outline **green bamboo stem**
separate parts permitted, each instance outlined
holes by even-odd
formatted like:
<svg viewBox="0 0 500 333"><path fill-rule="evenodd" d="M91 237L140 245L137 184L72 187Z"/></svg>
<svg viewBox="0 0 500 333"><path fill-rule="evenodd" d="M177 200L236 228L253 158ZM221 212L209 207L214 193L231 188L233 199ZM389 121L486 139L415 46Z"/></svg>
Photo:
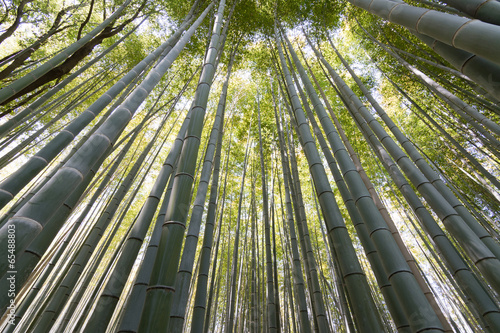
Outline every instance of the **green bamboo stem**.
<svg viewBox="0 0 500 333"><path fill-rule="evenodd" d="M462 245L469 256L490 283L493 289L500 290L500 262L495 256L467 224L449 203L430 182L388 135L378 122L372 116L359 99L320 54L316 53L328 69L331 76L352 104L355 110L363 116L379 139L407 176L440 218L447 229Z"/></svg>
<svg viewBox="0 0 500 333"><path fill-rule="evenodd" d="M140 315L143 307L146 296L146 289L153 269L154 259L157 253L158 245L160 241L161 233L161 229L171 193L174 178L170 177L168 186L166 191L157 217L154 226L152 235L150 236L149 243L138 274L131 289L132 289L123 308L119 324L117 329L117 333L123 333L138 332L139 328Z"/></svg>
<svg viewBox="0 0 500 333"><path fill-rule="evenodd" d="M225 1L221 0L219 7L210 45L195 95L190 123L188 127L179 162L179 166L175 177L171 196L162 230L162 237L155 262L155 266L147 293L145 304L141 317L140 330L149 330L156 331L164 327L168 327L170 316L165 314L170 314L172 303L172 299L178 265L187 216L196 160L208 96L215 71L213 64L217 51ZM204 12L206 14L213 5L212 2Z"/></svg>
<svg viewBox="0 0 500 333"><path fill-rule="evenodd" d="M397 243L400 250L403 254L418 283L431 304L434 308L435 304L436 304L434 298L427 285L423 280L422 275L414 260L413 256L408 251L394 222L389 214L387 209L381 200L371 181L368 177L357 154L350 143L340 123L335 115L331 106L323 90L315 78L314 73L310 70L313 79L317 88L320 92L331 117L340 136L363 181L380 213L386 222ZM340 92L336 89L337 93L345 104L345 101L340 94Z"/></svg>
<svg viewBox="0 0 500 333"><path fill-rule="evenodd" d="M21 136L28 132L32 131L36 124L47 115L54 112L56 110L63 108L69 108L78 101L78 98L70 98L73 96L82 95L82 92L88 89L84 87L89 84L90 79L85 81L84 81L46 105L35 113L26 118L26 123L12 131L5 137L3 139L0 144L2 150L9 148ZM3 168L7 162L3 161L6 157L2 157L2 161L1 165ZM114 65L110 68L114 69L118 66ZM58 129L53 132L56 132L61 129Z"/></svg>
<svg viewBox="0 0 500 333"><path fill-rule="evenodd" d="M273 273L274 295L275 306L276 316L276 320L278 325L278 332L280 332L283 326L281 323L281 310L279 292L279 290L278 273L279 275L278 266L276 240L276 227L274 204L275 175L272 172L274 170L272 167L272 159L271 161L271 176L272 180L271 189L271 200L270 204L271 222L272 229L271 232L273 236L272 243L273 249L273 259L272 257L273 265Z"/></svg>
<svg viewBox="0 0 500 333"><path fill-rule="evenodd" d="M287 232L286 227L286 216L284 212L280 178L278 176L278 190L280 198L280 202L282 227L278 223L278 230L283 250L283 271L286 276L293 276L290 269L289 259L292 255L289 243L286 239L288 238L288 234L284 236ZM295 308L295 303L292 294L292 287L289 279L284 279L283 293L284 301L283 331L288 332L291 325L293 327L293 331L298 331L294 308Z"/></svg>
<svg viewBox="0 0 500 333"><path fill-rule="evenodd" d="M50 127L59 120L90 98L97 94L105 87L116 79L121 73L117 75L106 81L99 87L90 94L87 93L105 77L98 76L96 82L87 89L79 94L72 102L61 110L58 114L53 117L42 127L30 135L0 158L0 164L2 167L11 162L15 159L17 154L24 148L40 137L43 132Z"/></svg>
<svg viewBox="0 0 500 333"><path fill-rule="evenodd" d="M332 108L329 103L327 98L315 78L314 74L311 71L311 75L315 81L316 87L320 92L344 144L348 150L349 154L355 165L377 208L387 224L399 248L425 296L437 314L442 324L446 331L451 331L447 320L443 315L441 310L438 306L435 298L425 281L420 270L413 257L409 252L395 224L381 200L372 183L368 177L357 155L344 132L340 123L334 113Z"/></svg>
<svg viewBox="0 0 500 333"><path fill-rule="evenodd" d="M101 286L105 280L107 276L115 266L116 260L121 253L124 245L137 221L136 218L126 231L124 236L112 251L110 245L122 223L151 169L159 151L157 151L150 161L145 162L145 167L139 180L136 181L135 187L119 207L119 215L110 227L110 231L106 233L106 238L102 244L96 249L97 255L94 254L81 273L77 284L73 289L68 299L67 304L53 325L52 329L57 330L64 328L74 331L81 331L81 325L89 308L92 304L91 300L98 299L99 288L94 286L90 283L97 271L102 268L105 255L111 257L103 271L106 273L102 274L96 283L97 286ZM159 146L163 146L164 142Z"/></svg>
<svg viewBox="0 0 500 333"><path fill-rule="evenodd" d="M471 84L467 85L475 90L475 92L472 92L467 89L456 84L424 65L419 65L420 69L427 70L428 74L434 78L435 80L440 81L442 85L468 98L468 99L487 112L495 113L496 115L500 115L500 107L493 103L497 100L492 95L487 92L483 93L484 97L478 96L477 92L481 93L482 92L478 89Z"/></svg>
<svg viewBox="0 0 500 333"><path fill-rule="evenodd" d="M453 14L471 18L470 17L470 16L462 12L455 8L432 1L428 0L414 0L417 2L423 4L432 8L438 9L440 11L447 12Z"/></svg>
<svg viewBox="0 0 500 333"><path fill-rule="evenodd" d="M35 267L41 259L43 255L50 245L56 234L72 210L79 201L81 195L92 179L102 161L98 161L84 181L81 186L76 189L57 213L49 222L46 229L40 234L18 258L16 264L17 268L16 283L18 291L24 285ZM31 289L30 294L23 302L16 313L16 319L21 318L30 302L36 295L41 286L39 283ZM44 272L45 276L52 271L53 266L68 244L65 240L62 245L58 250L47 268ZM73 236L83 220L83 215L75 222L68 235L65 239L67 240ZM3 314L8 304L8 299L2 298L0 312ZM98 191L107 185L108 177L104 177L103 181ZM0 286L3 285L5 278L0 282ZM127 152L129 147L124 147ZM94 197L94 201L98 199Z"/></svg>
<svg viewBox="0 0 500 333"><path fill-rule="evenodd" d="M279 329L279 322L277 319L277 314L275 300L274 284L273 261L271 254L270 224L269 221L269 208L266 181L266 176L262 143L261 118L260 105L259 100L257 100L258 106L258 120L260 156L263 205L263 215L265 238L265 244L266 252L265 250L266 261L267 301L268 329L269 332L277 332Z"/></svg>
<svg viewBox="0 0 500 333"><path fill-rule="evenodd" d="M130 149L127 144L122 150L123 152L116 157L110 164L111 167L106 174L102 177L102 181L87 204L73 224L70 230L67 234L46 268L43 273L43 278L38 279L36 283L32 288L28 295L23 301L16 314L17 319L21 317L36 295L38 290L40 290L45 279L54 267L60 256L61 256L78 229L100 196L107 186L120 163L123 159L125 153ZM50 231L43 231L28 248L24 254L18 260L19 267L17 279L18 277L19 284L23 284L23 276L21 272L25 269L21 267L32 267L26 270L31 271L40 259L42 255L50 244L53 237L44 237L43 234ZM81 190L75 190L75 195L72 195L62 208L56 215L57 220L61 219L65 221L65 217L69 214L64 207L73 207L75 203L79 198L78 194L83 192L86 186L82 186ZM90 180L97 171L97 166L103 162L99 160L87 176ZM50 223L51 224L57 221L54 218ZM129 141L131 145L133 140ZM135 129L138 131L139 127Z"/></svg>
<svg viewBox="0 0 500 333"><path fill-rule="evenodd" d="M74 192L68 199L62 207L57 213L49 222L46 229L29 246L19 257L17 261L17 266L16 283L19 289L24 285L33 269L40 260L64 222L71 212L73 207L78 203L80 196L90 182L96 170L93 170L84 181ZM8 304L8 300L2 298L0 312L3 313ZM97 167L92 168L97 170ZM100 160L96 165L99 164Z"/></svg>
<svg viewBox="0 0 500 333"><path fill-rule="evenodd" d="M283 116L282 120L286 134L284 143L288 150L288 154L290 162L288 176L290 194L295 218L300 248L306 276L308 293L308 301L310 305L315 331L319 329L323 330L326 328L325 319L324 306L321 293L320 294L315 260L312 255L312 251L307 224L307 218L305 212L300 183L296 166L295 149L292 145L294 139L291 129ZM297 125L293 115L292 107L286 98L284 100L285 107L288 112L290 121L295 130ZM281 80L278 81L282 95L291 95L288 91L282 87L281 81L285 81L281 72ZM298 140L302 143L300 136Z"/></svg>
<svg viewBox="0 0 500 333"><path fill-rule="evenodd" d="M165 192L165 188L179 156L187 127L191 116L187 115L167 157L156 179L155 183L138 216L135 224L125 244L121 255L102 293L99 297L96 307L83 331L86 332L99 332L104 330L113 313L130 271L143 242L150 223L155 213L161 197L162 193Z"/></svg>
<svg viewBox="0 0 500 333"><path fill-rule="evenodd" d="M430 60L423 58L401 49L393 45L384 44L399 54L403 54L412 58L419 61L423 62L441 70L445 71L455 76L455 77L459 77L465 80L469 83L473 83L472 79L467 76L461 72L452 68L449 67ZM424 37L428 38L430 37L426 36Z"/></svg>
<svg viewBox="0 0 500 333"><path fill-rule="evenodd" d="M196 319L203 321L203 325L202 329L197 329L195 325L192 325L192 329L196 329L196 332L200 332L207 333L210 328L210 321L211 317L215 317L215 315L211 316L212 305L216 278L221 276L221 272L222 262L217 267L217 261L213 262L210 280L210 286L208 295L205 295L206 301L206 308L205 303L203 308L204 312L204 317L195 317L196 311L193 312L193 321ZM222 228L225 204L226 202L226 194L228 170L229 159L231 154L232 131L229 140L229 145L227 149L226 156L224 182L221 198L222 202L220 206L219 212L218 231L213 258L218 258ZM211 192L211 200L209 208L209 212L211 211L214 221L216 217L215 214L215 201L217 197L217 193L215 193L213 198ZM211 259L204 250L201 255L205 254L205 258L202 262L204 268L206 264L206 261ZM204 269L207 275L207 281L208 279L209 271ZM229 240L231 235L229 232ZM200 282L204 282L203 278ZM224 245L222 252L224 252ZM216 269L218 268L218 275ZM220 145L222 142L218 142ZM220 282L220 279L216 280ZM200 268L200 273L202 272Z"/></svg>
<svg viewBox="0 0 500 333"><path fill-rule="evenodd" d="M498 82L500 82L500 66L497 64L473 54L453 47L425 35L423 35L415 31L410 31L462 73L474 81L492 95L496 100L500 100L500 88Z"/></svg>
<svg viewBox="0 0 500 333"><path fill-rule="evenodd" d="M390 83L414 106L418 113L422 116L435 128L436 128L451 145L450 148L457 149L457 153L461 154L486 178L491 181L492 178L496 179L490 172L483 167L481 163L478 162L476 158L472 155L457 141L440 125L431 117L405 92L389 78L386 76ZM485 235L487 238L492 236L488 233L486 235L482 232L477 234ZM493 251L492 247L489 249Z"/></svg>
<svg viewBox="0 0 500 333"><path fill-rule="evenodd" d="M342 274L340 271L337 257L333 260L330 252L326 251L330 268L332 272L332 276L338 277L335 280L338 297L338 302L334 297L333 299L335 305L339 312L340 316L340 320L345 322L346 328L349 332L354 332L355 330L348 304L348 297L343 278L341 279ZM327 241L325 236L326 232L324 228L324 224L321 224L321 233L323 241L326 245ZM320 216L319 207L316 198L314 197L315 201L315 205L317 210L318 216ZM311 178L311 185L314 191L314 184ZM336 294L331 290L331 295L333 298Z"/></svg>
<svg viewBox="0 0 500 333"><path fill-rule="evenodd" d="M490 326L495 327L495 323L498 309L494 302L464 262L453 245L438 226L427 210L422 208L425 207L405 179L393 161L386 158L389 156L380 144L377 146L382 152L379 157L386 165L387 170L416 214L416 215L426 231L430 235L450 266L450 271L459 282L464 285L469 285L466 289L468 298L481 309L488 309L482 313L486 318L486 322L490 322ZM345 104L351 111L352 104ZM360 121L364 124L364 119ZM369 140L373 140L371 136Z"/></svg>
<svg viewBox="0 0 500 333"><path fill-rule="evenodd" d="M222 144L223 126L218 133L217 146L214 161L213 174L206 221L202 247L200 255L200 267L198 273L191 325L191 332L203 332L204 320L206 312L207 290L210 266L210 259L212 251L217 205L217 197L218 191ZM217 248L213 256L215 258L217 258ZM222 222L220 220L219 227L219 235ZM225 189L226 182L225 180L223 194ZM227 172L225 177L227 181ZM226 165L229 160L227 158ZM224 209L222 205L221 211ZM228 156L229 158L229 149Z"/></svg>
<svg viewBox="0 0 500 333"><path fill-rule="evenodd" d="M96 221L100 213L99 210L95 210L91 215L88 214L93 204L100 205L106 205L106 200L102 200L98 201L100 195L106 188L119 164L121 154L125 155L128 151L130 147L125 146L123 150L112 162L111 166L89 202L65 236L60 245L57 254L59 257L54 256L51 260L43 275L47 275L55 268L62 270L59 274L53 273L49 282L44 284L43 281L39 281L31 288L27 300L22 302L25 303L32 297L38 296L35 305L26 304L26 307L31 306L33 309L29 315L22 318L23 329L27 330L31 320L37 320L38 311L43 308L43 302L51 297L52 289L46 286L58 286L61 280L69 268L84 241L83 233L88 231L93 226L92 222L90 228L81 227L84 220L90 221ZM63 223L71 211L76 201L85 189L85 184L81 184L72 194L70 198L66 201L67 207L63 206L59 210L61 214L54 217L49 223L47 228L35 239L27 250L32 248L34 253L24 252L25 256L20 256L22 260L26 258L31 261L39 261L41 254L34 252L42 250L48 246L51 240L57 232L55 225ZM96 164L96 168L103 162L99 160ZM88 174L89 179L93 178L93 174ZM116 186L112 191L116 192ZM87 230L82 231L83 228ZM74 235L78 232L77 236Z"/></svg>
<svg viewBox="0 0 500 333"><path fill-rule="evenodd" d="M290 175L288 154L286 152L286 146L281 122L278 116L275 98L273 93L273 99L276 125L278 130L278 135L281 158L285 196L286 212L286 217L284 216L288 225L291 255L295 292L294 294L299 312L298 318L300 327L302 332L312 332L311 325L308 316L308 310L305 291L305 282L303 276L299 252L299 248L294 225L295 224L291 198L290 194L291 192L290 187L293 186Z"/></svg>
<svg viewBox="0 0 500 333"><path fill-rule="evenodd" d="M135 86L135 85L142 76L140 75L133 81L112 106L101 118L91 130L87 132L62 160L39 182L21 198L15 204L2 219L2 225L17 213L19 209L31 199L58 171L78 150L87 140L104 122L113 111L124 101L126 97ZM109 153L105 153L106 156L110 154L119 147L121 146L122 142L131 136L137 130L139 125L128 133L124 135L123 139L114 144L112 149Z"/></svg>
<svg viewBox="0 0 500 333"><path fill-rule="evenodd" d="M497 56L500 52L500 45L497 41L500 34L500 26L436 11L412 6L408 5L400 0L347 0L352 4L362 8L384 19L397 24L434 38L444 43L477 55L496 63L500 65L500 61Z"/></svg>
<svg viewBox="0 0 500 333"><path fill-rule="evenodd" d="M430 166L409 140L401 131L374 98L354 72L349 65L332 44L333 49L346 68L380 117L384 122L411 159L422 173L448 202L467 224L478 236L485 245L494 253L497 258L500 258L500 246L472 215L455 196L451 190L446 185L439 176ZM365 118L371 126L381 127L376 124L373 117ZM490 175L493 179L492 183L500 189L500 182Z"/></svg>
<svg viewBox="0 0 500 333"><path fill-rule="evenodd" d="M500 135L500 126L476 110L436 82L416 68L407 62L401 57L379 42L364 29L358 22L359 25L372 41L381 47L412 73L419 78L421 82L444 101L457 113L487 139L496 150L500 150L500 142L496 139L494 135L490 134L489 130L497 135Z"/></svg>
<svg viewBox="0 0 500 333"><path fill-rule="evenodd" d="M227 325L224 332L227 333L231 333L238 326L235 326L235 313L237 298L237 287L238 261L240 230L241 218L245 181L248 164L249 151L251 139L250 132L251 126L249 126L248 137L246 145L245 157L243 165L243 171L239 194L238 209L235 230L235 236L232 256L230 282L229 286L230 290L228 293L228 301L227 312L228 314L226 319ZM244 265L240 265L241 268Z"/></svg>
<svg viewBox="0 0 500 333"><path fill-rule="evenodd" d="M486 0L443 0L442 2L453 8L458 9L459 11L471 16L482 21L498 25L500 25L500 4L498 1Z"/></svg>
<svg viewBox="0 0 500 333"><path fill-rule="evenodd" d="M256 235L255 237L257 227L255 214L252 214L252 225L251 223L252 234L251 239L252 237L251 264L251 285L250 308L251 313L250 316L250 332L253 333L258 332L257 322L258 322L257 294L256 287L257 280L256 271ZM254 197L251 198L254 204ZM252 194L253 196L254 192L253 190Z"/></svg>
<svg viewBox="0 0 500 333"><path fill-rule="evenodd" d="M84 244L78 253L71 267L55 292L37 324L33 332L43 332L50 327L51 323L59 314L63 306L66 302L70 292L74 288L83 268L100 240L104 231L112 220L120 204L131 187L133 182L148 154L153 147L156 138L159 134L167 118L166 116L163 123L161 123L152 139L134 162L132 167L116 192L111 199L96 223L88 235Z"/></svg>
<svg viewBox="0 0 500 333"><path fill-rule="evenodd" d="M173 332L181 331L184 324L187 304L189 299L188 294L189 288L192 278L192 272L198 240L208 188L212 172L213 162L219 134L222 131L228 84L235 53L234 52L228 67L226 79L223 85L215 118L205 152L203 165L198 184L195 201L194 200L191 216L176 280L175 289L175 293L173 297L173 301L176 306L171 311L170 317L169 330Z"/></svg>
<svg viewBox="0 0 500 333"><path fill-rule="evenodd" d="M315 330L322 332L329 332L323 297L319 283L318 270L312 247L307 219L305 211L300 180L297 167L297 163L295 155L295 148L293 144L293 137L290 130L290 138L288 141L288 145L291 169L291 181L294 185L291 189L292 200L297 211L296 215L298 223L297 228L301 242L303 255L308 276L308 286L315 323Z"/></svg>
<svg viewBox="0 0 500 333"><path fill-rule="evenodd" d="M417 111L416 115L427 125L430 130L437 128L439 131L450 143L442 139L447 146L458 154L464 154L475 167L478 167L474 164L475 158L472 156L468 157L464 152L467 152L451 135L438 124L424 111L413 100L409 99ZM474 215L478 221L480 221L483 226L488 229L488 233L497 239L498 239L498 231L492 228L491 220L486 220L485 216L478 211L477 207L470 203L472 201L468 197L463 195L447 176L433 163L434 168L439 175L445 179L447 184L451 187L452 190L459 200L464 203L467 207ZM407 106L412 112L416 112L413 109Z"/></svg>
<svg viewBox="0 0 500 333"><path fill-rule="evenodd" d="M104 154L87 175L85 180L71 195L62 207L58 211L49 222L47 228L43 230L41 234L32 242L28 248L17 260L18 270L17 281L19 285L23 285L23 281L25 281L28 276L24 274L29 274L48 247L66 219L81 199L83 193L96 173L99 167L108 154ZM107 185L116 170L128 151L134 140L146 123L149 118L146 116L142 122L132 131L133 135L127 144L113 161L109 164L111 167L107 173L88 204L74 224L74 231L78 227L89 212L93 203L97 200L100 194ZM111 149L113 150L120 146L120 142Z"/></svg>

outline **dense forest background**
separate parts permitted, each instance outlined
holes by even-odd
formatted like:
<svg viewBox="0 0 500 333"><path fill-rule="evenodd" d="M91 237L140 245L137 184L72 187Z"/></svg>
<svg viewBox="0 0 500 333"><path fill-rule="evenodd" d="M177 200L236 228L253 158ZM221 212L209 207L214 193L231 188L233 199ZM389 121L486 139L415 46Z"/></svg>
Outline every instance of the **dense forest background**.
<svg viewBox="0 0 500 333"><path fill-rule="evenodd" d="M500 178L500 2L495 0L342 0L287 1L226 0L164 1L142 0L2 0L0 4L0 253L1 332L500 332Z"/></svg>

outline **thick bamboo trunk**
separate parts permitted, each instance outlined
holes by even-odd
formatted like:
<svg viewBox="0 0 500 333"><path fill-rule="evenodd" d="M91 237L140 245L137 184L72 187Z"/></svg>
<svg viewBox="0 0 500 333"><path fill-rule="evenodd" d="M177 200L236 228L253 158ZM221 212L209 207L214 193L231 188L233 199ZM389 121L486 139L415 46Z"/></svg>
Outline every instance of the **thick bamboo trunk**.
<svg viewBox="0 0 500 333"><path fill-rule="evenodd" d="M498 101L500 98L500 85L497 83L500 82L500 66L497 64L468 52L466 51L460 50L415 31L412 31L415 35L462 73L471 79L488 92Z"/></svg>
<svg viewBox="0 0 500 333"><path fill-rule="evenodd" d="M496 63L500 64L498 57L500 50L500 43L497 42L500 35L500 26L436 11L412 6L408 5L401 0L347 0L352 4L362 8L382 18L405 27L434 38L444 43L477 55Z"/></svg>
<svg viewBox="0 0 500 333"><path fill-rule="evenodd" d="M498 25L500 25L500 2L493 0L443 0L442 2L453 8L458 9L459 11L471 16L482 21Z"/></svg>
<svg viewBox="0 0 500 333"><path fill-rule="evenodd" d="M368 231L358 210L355 204L351 194L339 170L330 148L327 144L311 110L298 84L296 84L302 99L302 103L307 113L316 137L319 142L336 184L339 190L352 222L356 230L376 278L387 305L399 332L409 332L409 325L401 306L383 268L379 255L373 242L370 238ZM342 278L347 274L342 272Z"/></svg>
<svg viewBox="0 0 500 333"><path fill-rule="evenodd" d="M397 186L401 191L421 222L424 228L439 249L450 266L450 270L454 277L460 284L467 285L466 294L479 309L488 309L487 311L481 310L480 312L487 324L491 327L498 327L498 307L481 284L463 261L458 252L434 220L418 197L412 189L389 155L384 149L373 133L370 135L363 132L372 143L377 147L375 150ZM356 116L356 118L364 129L370 130L365 121L360 117ZM359 109L350 102L349 109L355 116ZM344 98L348 99L351 94L347 94Z"/></svg>
<svg viewBox="0 0 500 333"><path fill-rule="evenodd" d="M418 286L417 282L398 247L384 219L380 214L353 163L343 145L341 140L303 68L297 58L296 63L300 74L312 103L336 157L340 167L345 176L345 180L351 191L372 239L381 256L382 262L391 284L396 292L408 319L412 330L425 329L439 331L443 329L435 313L422 292ZM413 297L410 302L405 296L408 290L412 290Z"/></svg>
<svg viewBox="0 0 500 333"><path fill-rule="evenodd" d="M332 77L348 100L354 107L365 119L391 156L396 160L398 164L443 222L447 229L462 245L469 256L491 284L493 289L499 290L500 286L500 262L474 231L455 210L452 206L430 182L420 170L415 166L404 152L395 143L387 134L378 122L374 121L373 117L353 92L319 53L316 54L328 69ZM486 231L482 230L488 235Z"/></svg>
<svg viewBox="0 0 500 333"><path fill-rule="evenodd" d="M52 326L54 319L58 316L66 302L85 266L102 236L109 224L113 219L120 204L127 194L133 183L133 182L148 154L152 148L156 138L159 134L163 124L161 124L153 138L134 162L132 167L117 190L112 197L96 223L89 233L83 245L79 251L71 267L65 276L62 282L54 293L44 312L41 316L34 329L34 332L43 332Z"/></svg>
<svg viewBox="0 0 500 333"><path fill-rule="evenodd" d="M391 176L394 182L406 199L419 219L424 229L429 235L440 252L449 265L449 270L458 285L465 286L464 291L468 300L472 301L470 309L473 313L478 312L488 327L494 331L498 330L500 322L500 314L498 306L492 297L466 264L452 243L434 220L418 197L390 157L376 137L370 130L368 125L361 117L355 116L360 125L367 140L373 145L374 149L382 163Z"/></svg>
<svg viewBox="0 0 500 333"><path fill-rule="evenodd" d="M135 280L130 293L122 311L117 330L118 333L123 333L138 332L141 312L143 307L146 296L146 292L151 275L153 270L155 258L157 254L158 246L161 236L161 230L170 197L174 178L170 177L169 183L166 191L157 217L155 221L153 232L150 238L147 250L138 274ZM174 168L174 172L177 165L177 160Z"/></svg>
<svg viewBox="0 0 500 333"><path fill-rule="evenodd" d="M183 145L178 169L175 177L170 201L162 230L162 235L155 263L155 268L152 274L144 308L142 312L140 330L158 330L169 325L170 314L177 271L185 228L185 224L189 210L190 194L193 182L194 173L207 101L215 71L214 63L219 42L224 6L226 1L222 0L219 7L210 45L195 95L194 102L190 112L192 112L191 119ZM213 3L206 8L204 15L213 5Z"/></svg>

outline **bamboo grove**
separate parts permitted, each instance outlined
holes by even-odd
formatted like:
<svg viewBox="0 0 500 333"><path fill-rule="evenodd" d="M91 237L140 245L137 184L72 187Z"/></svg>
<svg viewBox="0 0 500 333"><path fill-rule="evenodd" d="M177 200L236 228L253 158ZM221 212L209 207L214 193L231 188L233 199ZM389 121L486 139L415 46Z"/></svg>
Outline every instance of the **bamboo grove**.
<svg viewBox="0 0 500 333"><path fill-rule="evenodd" d="M77 1L6 0L0 13L0 281L1 331L10 332L500 332L500 2L493 0L369 0L315 1L225 0L159 1L147 0Z"/></svg>

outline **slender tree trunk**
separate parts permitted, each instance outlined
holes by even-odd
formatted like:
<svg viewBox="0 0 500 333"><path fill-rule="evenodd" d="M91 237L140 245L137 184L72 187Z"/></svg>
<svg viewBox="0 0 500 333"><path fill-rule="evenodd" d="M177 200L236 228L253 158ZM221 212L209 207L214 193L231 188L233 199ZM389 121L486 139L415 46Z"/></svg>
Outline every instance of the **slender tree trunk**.
<svg viewBox="0 0 500 333"><path fill-rule="evenodd" d="M241 214L242 207L246 172L247 172L248 161L250 142L250 133L251 125L248 132L248 137L246 147L245 157L243 167L243 171L240 190L239 197L238 208L238 212L236 224L235 229L235 237L232 258L230 281L231 281L228 287L230 290L228 293L229 300L229 304L227 308L228 312L228 318L226 318L227 323L227 327L225 329L225 333L232 333L235 327L235 312L237 297L237 287L236 289L237 281L238 263L239 241Z"/></svg>
<svg viewBox="0 0 500 333"><path fill-rule="evenodd" d="M72 54L79 50L83 46L107 27L115 20L122 15L123 10L130 4L131 0L126 0L111 16L81 39L66 48L44 64L23 77L15 81L8 86L1 89L0 92L0 104L4 103L5 101L13 96L33 82L33 80L41 77L56 66L64 61Z"/></svg>
<svg viewBox="0 0 500 333"><path fill-rule="evenodd" d="M294 203L298 209L297 220L299 221L298 225L299 237L303 246L303 250L304 258L308 275L308 284L313 311L315 319L315 330L321 332L328 332L328 327L325 309L324 302L319 283L317 263L313 253L312 244L310 237L308 222L306 216L300 180L297 167L297 163L295 155L295 148L293 142L293 137L290 130L290 138L288 141L292 181L294 185L291 189L292 198L295 198Z"/></svg>
<svg viewBox="0 0 500 333"><path fill-rule="evenodd" d="M261 115L259 101L258 101L258 120L259 138L261 173L263 204L263 215L265 239L265 254L266 258L267 304L268 326L268 332L277 332L279 329L279 323L277 319L277 314L276 309L274 287L273 262L271 251L270 226L269 220L268 193L267 195L266 176L264 162L263 145L262 141L261 124Z"/></svg>
<svg viewBox="0 0 500 333"><path fill-rule="evenodd" d="M396 185L401 189L401 193L405 196L422 223L423 226L429 234L443 256L450 266L450 270L459 285L467 286L464 290L467 296L477 308L472 311L478 311L489 327L494 330L498 330L499 320L499 307L481 284L476 276L474 276L450 241L443 232L437 225L420 200L413 191L388 154L384 149L373 133L365 131L370 131L368 125L361 118L357 118L364 130L363 132L369 142L373 143L375 151L393 179Z"/></svg>
<svg viewBox="0 0 500 333"><path fill-rule="evenodd" d="M22 16L23 16L25 12L24 7L29 3L34 1L32 0L21 0L17 8L16 12L16 16L14 21L10 27L6 29L6 31L0 35L0 44L6 39L12 35L18 27L21 22Z"/></svg>

